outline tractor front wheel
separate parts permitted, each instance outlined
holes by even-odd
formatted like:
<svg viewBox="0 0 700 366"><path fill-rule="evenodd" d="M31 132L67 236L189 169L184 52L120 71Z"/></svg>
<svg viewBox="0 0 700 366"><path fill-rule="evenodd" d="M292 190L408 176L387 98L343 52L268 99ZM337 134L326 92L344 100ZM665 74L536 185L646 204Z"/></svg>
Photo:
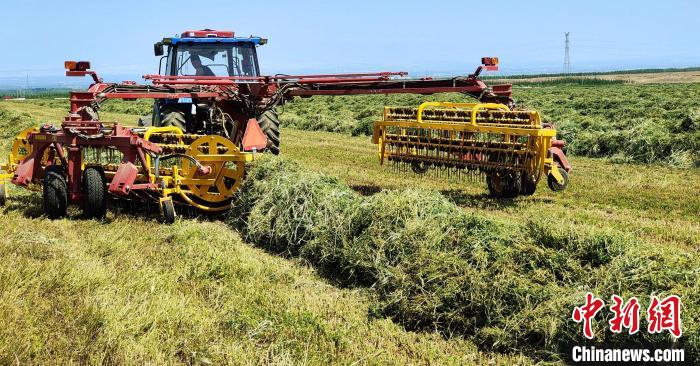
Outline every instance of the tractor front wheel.
<svg viewBox="0 0 700 366"><path fill-rule="evenodd" d="M106 180L103 172L101 169L94 167L87 167L83 174L83 195L82 208L84 216L89 219L100 219L104 218L107 210L107 197Z"/></svg>
<svg viewBox="0 0 700 366"><path fill-rule="evenodd" d="M68 198L68 186L62 167L55 165L51 165L45 169L44 175L43 192L43 209L45 214L51 219L56 219L64 217L67 215Z"/></svg>
<svg viewBox="0 0 700 366"><path fill-rule="evenodd" d="M280 122L278 114L275 108L272 108L258 117L258 121L262 131L266 134L267 140L267 150L277 156L280 152Z"/></svg>

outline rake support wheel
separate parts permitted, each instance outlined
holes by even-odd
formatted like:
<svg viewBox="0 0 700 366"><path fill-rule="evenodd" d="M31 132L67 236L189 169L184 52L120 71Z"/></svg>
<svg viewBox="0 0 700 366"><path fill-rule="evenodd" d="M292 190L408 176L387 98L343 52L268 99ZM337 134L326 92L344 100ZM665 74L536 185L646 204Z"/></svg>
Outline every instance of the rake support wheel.
<svg viewBox="0 0 700 366"><path fill-rule="evenodd" d="M66 179L64 175L63 170L60 166L52 165L45 169L45 174L43 188L43 209L45 214L51 219L56 219L64 217L67 215L68 198L68 187Z"/></svg>
<svg viewBox="0 0 700 366"><path fill-rule="evenodd" d="M173 201L170 197L164 198L160 200L160 217L162 222L166 224L172 224L175 222L176 214Z"/></svg>
<svg viewBox="0 0 700 366"><path fill-rule="evenodd" d="M521 188L520 192L521 194L529 196L534 194L536 190L537 186L537 182L535 178L531 173L523 172L521 176Z"/></svg>
<svg viewBox="0 0 700 366"><path fill-rule="evenodd" d="M105 175L101 168L95 167L87 167L83 173L83 192L82 209L85 217L91 219L93 218L100 219L104 218L107 210L107 192Z"/></svg>
<svg viewBox="0 0 700 366"><path fill-rule="evenodd" d="M514 198L520 194L522 187L521 174L496 171L488 174L486 179L490 195L497 198Z"/></svg>
<svg viewBox="0 0 700 366"><path fill-rule="evenodd" d="M7 199L7 188L5 184L0 184L0 207L4 207L6 205Z"/></svg>
<svg viewBox="0 0 700 366"><path fill-rule="evenodd" d="M556 168L558 169L563 178L563 182L561 183L557 182L553 175L549 174L547 178L549 188L555 192L563 191L568 186L569 176L567 171L561 167L557 166Z"/></svg>

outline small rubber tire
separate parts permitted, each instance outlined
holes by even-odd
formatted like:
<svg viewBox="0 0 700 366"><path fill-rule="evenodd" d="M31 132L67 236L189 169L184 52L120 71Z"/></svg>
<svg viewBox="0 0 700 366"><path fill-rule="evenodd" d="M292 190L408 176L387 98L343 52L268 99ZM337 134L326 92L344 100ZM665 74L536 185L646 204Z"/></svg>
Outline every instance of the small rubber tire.
<svg viewBox="0 0 700 366"><path fill-rule="evenodd" d="M82 210L85 217L89 219L101 219L105 217L107 209L107 186L104 173L101 168L93 167L87 167L83 173L83 189Z"/></svg>
<svg viewBox="0 0 700 366"><path fill-rule="evenodd" d="M425 174L429 169L429 166L424 162L412 162L411 164L411 168L414 173L421 175Z"/></svg>
<svg viewBox="0 0 700 366"><path fill-rule="evenodd" d="M497 172L488 173L486 180L490 195L497 198L512 198L517 197L521 189L521 180L519 174L508 174Z"/></svg>
<svg viewBox="0 0 700 366"><path fill-rule="evenodd" d="M51 219L57 219L67 216L68 196L68 185L63 170L60 166L52 165L45 169L44 173L43 192L43 210L47 217Z"/></svg>
<svg viewBox="0 0 700 366"><path fill-rule="evenodd" d="M0 207L4 207L6 205L7 199L7 188L5 184L0 184Z"/></svg>
<svg viewBox="0 0 700 366"><path fill-rule="evenodd" d="M160 201L160 214L161 222L168 224L172 224L175 222L176 214L174 206L172 199L165 199Z"/></svg>
<svg viewBox="0 0 700 366"><path fill-rule="evenodd" d="M503 185L501 181L502 177L499 176L499 173L495 172L487 174L486 181L489 193L492 197L502 197L503 193Z"/></svg>
<svg viewBox="0 0 700 366"><path fill-rule="evenodd" d="M520 193L527 196L533 195L535 192L537 187L537 183L532 175L527 173L528 172L523 172L521 178L521 188Z"/></svg>
<svg viewBox="0 0 700 366"><path fill-rule="evenodd" d="M505 198L513 198L517 197L520 193L522 189L522 183L521 174L517 173L512 173L506 176L505 182Z"/></svg>
<svg viewBox="0 0 700 366"><path fill-rule="evenodd" d="M553 176L552 174L548 174L548 185L551 190L555 192L563 191L567 188L569 180L569 177L568 172L561 167L557 167L559 171L563 178L563 183L560 184Z"/></svg>
<svg viewBox="0 0 700 366"><path fill-rule="evenodd" d="M267 137L267 151L268 151L275 155L279 155L280 151L280 122L278 114L275 108L273 108L260 115L257 119L260 127Z"/></svg>

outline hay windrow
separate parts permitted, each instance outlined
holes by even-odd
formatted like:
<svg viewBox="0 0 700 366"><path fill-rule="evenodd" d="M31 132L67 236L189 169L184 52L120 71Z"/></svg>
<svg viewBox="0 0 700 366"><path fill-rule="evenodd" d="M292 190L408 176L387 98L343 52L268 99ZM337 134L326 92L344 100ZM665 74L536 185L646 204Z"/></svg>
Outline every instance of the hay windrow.
<svg viewBox="0 0 700 366"><path fill-rule="evenodd" d="M307 171L295 163L276 158L267 158L255 164L243 186L237 203L227 221L241 230L249 241L268 250L304 258L318 268L323 275L342 285L369 287L377 294L372 311L379 315L390 317L410 329L439 331L448 336L468 337L485 349L529 354L542 359L555 359L566 356L571 346L582 341L580 326L569 319L573 307L580 305L586 291L592 291L607 301L613 293L624 297L637 296L645 307L651 294L679 294L684 302L683 324L685 333L679 342L691 356L699 350L698 257L670 251L662 252L627 235L607 230L532 220L524 225L507 223L462 210L439 193L417 189L383 191L368 197L360 196L338 179ZM599 314L596 342L611 345L629 343L647 345L668 342L668 336L634 335L613 335L605 330L609 314Z"/></svg>

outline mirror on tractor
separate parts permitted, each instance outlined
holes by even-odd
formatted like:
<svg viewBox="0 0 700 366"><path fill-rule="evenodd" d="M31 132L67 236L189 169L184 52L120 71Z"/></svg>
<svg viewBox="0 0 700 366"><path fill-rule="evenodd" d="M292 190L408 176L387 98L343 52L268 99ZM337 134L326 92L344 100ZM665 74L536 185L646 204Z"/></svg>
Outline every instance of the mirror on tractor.
<svg viewBox="0 0 700 366"><path fill-rule="evenodd" d="M163 47L163 43L162 42L158 42L154 44L154 52L155 56L162 56L164 53Z"/></svg>

